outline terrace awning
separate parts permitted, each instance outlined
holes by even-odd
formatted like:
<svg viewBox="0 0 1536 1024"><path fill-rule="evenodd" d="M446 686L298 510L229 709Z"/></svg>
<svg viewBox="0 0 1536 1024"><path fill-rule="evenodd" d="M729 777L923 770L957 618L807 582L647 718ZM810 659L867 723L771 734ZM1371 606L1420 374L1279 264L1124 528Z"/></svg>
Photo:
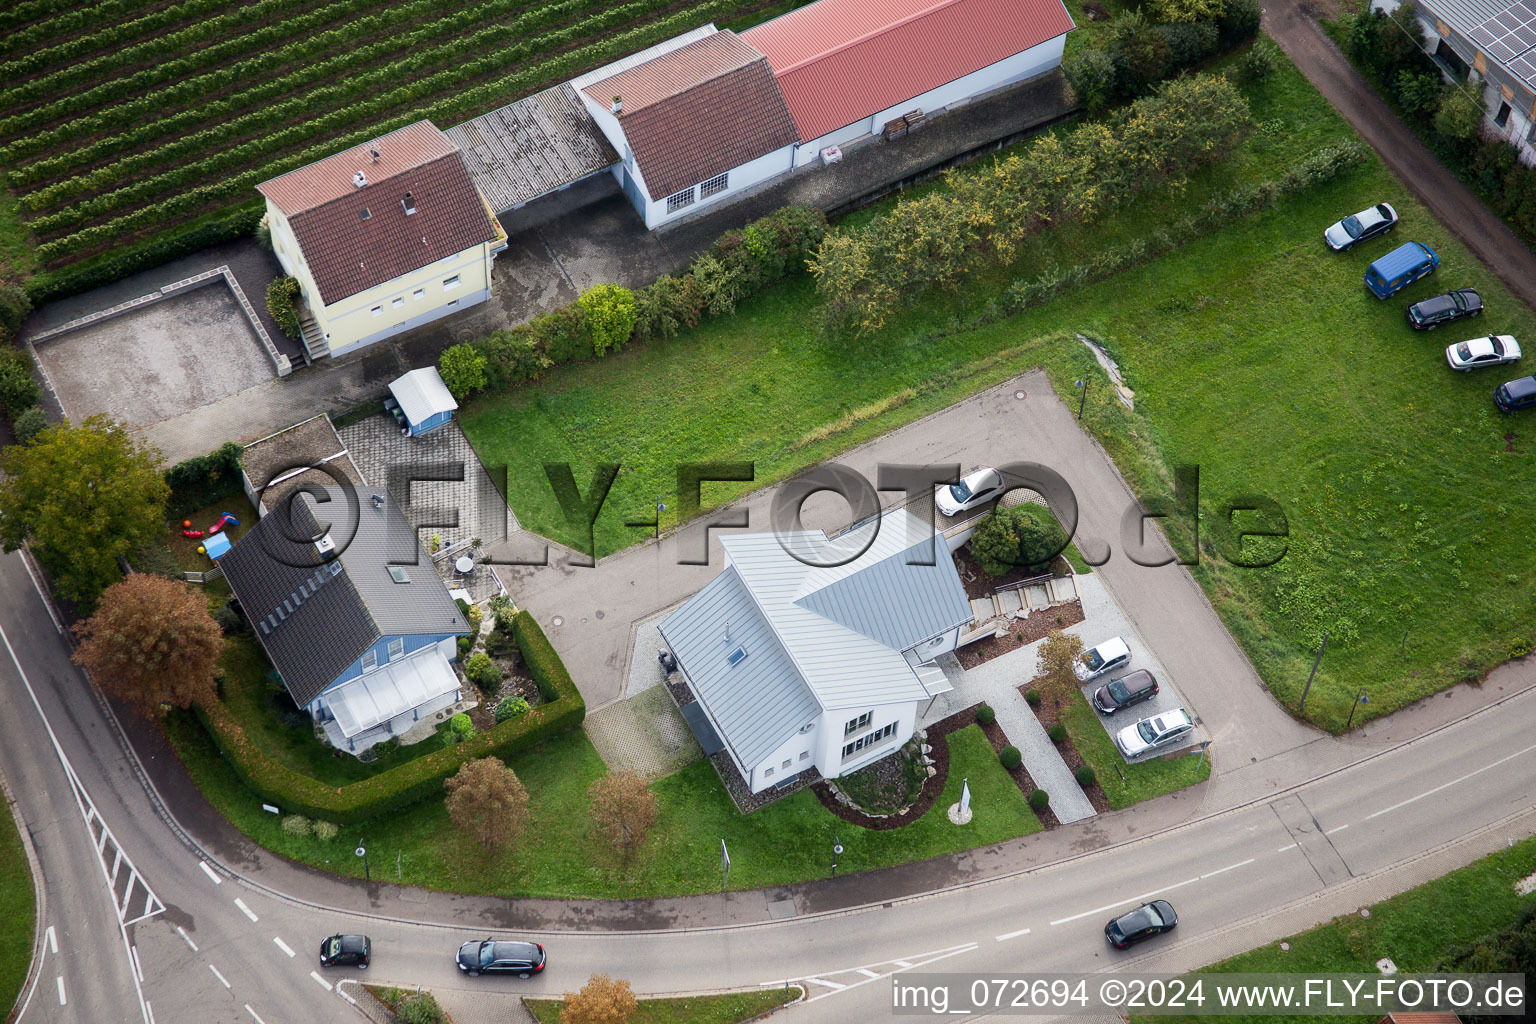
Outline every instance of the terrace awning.
<svg viewBox="0 0 1536 1024"><path fill-rule="evenodd" d="M323 698L344 736L351 738L458 688L459 683L450 663L435 644L420 652L385 665L326 693Z"/></svg>

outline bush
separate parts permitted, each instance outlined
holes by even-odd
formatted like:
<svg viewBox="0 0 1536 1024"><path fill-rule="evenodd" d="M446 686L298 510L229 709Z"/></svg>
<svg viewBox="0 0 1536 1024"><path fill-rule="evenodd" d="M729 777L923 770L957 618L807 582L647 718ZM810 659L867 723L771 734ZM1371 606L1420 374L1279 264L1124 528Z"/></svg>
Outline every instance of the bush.
<svg viewBox="0 0 1536 1024"><path fill-rule="evenodd" d="M440 1006L431 992L422 991L404 997L397 1003L394 1012L400 1024L448 1024L449 1019L446 1013Z"/></svg>
<svg viewBox="0 0 1536 1024"><path fill-rule="evenodd" d="M452 715L447 724L448 738L451 743L458 744L473 737L475 733L474 725L469 715L463 711Z"/></svg>
<svg viewBox="0 0 1536 1024"><path fill-rule="evenodd" d="M8 342L18 334L25 319L33 306L27 294L21 287L10 283L0 283L0 343Z"/></svg>
<svg viewBox="0 0 1536 1024"><path fill-rule="evenodd" d="M1011 771L1020 767L1022 763L1022 756L1018 748L1010 745L1002 748L998 753L999 761L1004 768Z"/></svg>
<svg viewBox="0 0 1536 1024"><path fill-rule="evenodd" d="M1096 780L1096 774L1091 765L1083 764L1076 770L1075 775L1076 779L1080 785L1086 788L1095 784Z"/></svg>
<svg viewBox="0 0 1536 1024"><path fill-rule="evenodd" d="M1051 741L1058 744L1063 742L1067 739L1068 735L1066 727L1060 723L1055 723L1049 727L1047 734Z"/></svg>
<svg viewBox="0 0 1536 1024"><path fill-rule="evenodd" d="M1012 516L1006 510L994 509L986 513L976 527L969 543L971 552L983 570L991 576L1003 576L1016 566L1019 553L1019 539Z"/></svg>
<svg viewBox="0 0 1536 1024"><path fill-rule="evenodd" d="M1480 102L1470 97L1458 87L1446 86L1443 90L1433 118L1433 125L1437 134L1448 141L1469 142L1477 138L1481 128L1485 111Z"/></svg>
<svg viewBox="0 0 1536 1024"><path fill-rule="evenodd" d="M1119 90L1123 95L1138 96L1147 92L1167 74L1170 56L1168 42L1138 10L1130 10L1117 15L1109 29L1108 51L1115 65Z"/></svg>
<svg viewBox="0 0 1536 1024"><path fill-rule="evenodd" d="M174 519L179 519L231 493L240 486L240 460L243 450L239 443L227 442L212 452L184 460L165 471L164 477L172 492L167 514Z"/></svg>
<svg viewBox="0 0 1536 1024"><path fill-rule="evenodd" d="M40 406L35 405L23 411L13 419L12 425L18 443L24 444L28 443L40 433L49 426L46 414Z"/></svg>
<svg viewBox="0 0 1536 1024"><path fill-rule="evenodd" d="M291 836L300 837L311 835L311 822L302 815L291 814L282 818L281 826L284 833Z"/></svg>
<svg viewBox="0 0 1536 1024"><path fill-rule="evenodd" d="M512 696L499 700L494 709L494 721L498 725L507 720L527 713L530 709L528 702L520 696Z"/></svg>
<svg viewBox="0 0 1536 1024"><path fill-rule="evenodd" d="M1277 70L1279 63L1279 50L1273 43L1267 40L1258 40L1240 58L1238 64L1238 73L1241 80L1249 84L1255 84L1268 78Z"/></svg>
<svg viewBox="0 0 1536 1024"><path fill-rule="evenodd" d="M1530 643L1524 637L1515 637L1510 641L1509 648L1509 657L1511 660L1525 657L1531 653L1532 648Z"/></svg>
<svg viewBox="0 0 1536 1024"><path fill-rule="evenodd" d="M302 336L296 305L300 295L300 285L292 276L281 276L272 280L267 287L266 298L268 311L277 326L291 339L300 340Z"/></svg>
<svg viewBox="0 0 1536 1024"><path fill-rule="evenodd" d="M244 620L238 612L227 603L214 610L213 617L225 636L233 635L242 632L245 628Z"/></svg>
<svg viewBox="0 0 1536 1024"><path fill-rule="evenodd" d="M1029 689L1024 695L1027 702L1032 708L1037 707L1042 703L1042 695L1037 689Z"/></svg>
<svg viewBox="0 0 1536 1024"><path fill-rule="evenodd" d="M1089 113L1097 113L1115 99L1117 94L1117 75L1114 61L1106 51L1090 47L1067 59L1062 66L1063 74L1079 101Z"/></svg>
<svg viewBox="0 0 1536 1024"><path fill-rule="evenodd" d="M487 372L488 360L477 348L468 344L457 344L445 350L439 358L438 371L444 383L457 401L463 402L471 395L484 389L488 383Z"/></svg>
<svg viewBox="0 0 1536 1024"><path fill-rule="evenodd" d="M576 688L559 656L555 651L541 628L530 613L520 609L514 619L514 636L529 672L545 701L554 701L564 694L577 694Z"/></svg>
<svg viewBox="0 0 1536 1024"><path fill-rule="evenodd" d="M747 281L739 272L726 265L721 259L707 251L695 259L690 268L690 276L696 282L704 309L712 316L728 315L734 313L738 301L748 293Z"/></svg>
<svg viewBox="0 0 1536 1024"><path fill-rule="evenodd" d="M498 686L502 678L502 672L485 652L478 652L471 655L465 663L464 671L467 678L482 690L489 691Z"/></svg>
<svg viewBox="0 0 1536 1024"><path fill-rule="evenodd" d="M1044 810L1049 805L1049 796L1047 792L1041 789L1037 789L1029 794L1028 801L1030 808L1038 813Z"/></svg>
<svg viewBox="0 0 1536 1024"><path fill-rule="evenodd" d="M1226 0L1146 0L1145 6L1148 16L1159 22L1170 23L1209 23L1223 15L1226 7Z"/></svg>
<svg viewBox="0 0 1536 1024"><path fill-rule="evenodd" d="M1193 22L1181 22L1156 26L1156 30L1163 38L1169 49L1169 70L1188 68L1216 53L1220 47L1218 27L1213 21Z"/></svg>
<svg viewBox="0 0 1536 1024"><path fill-rule="evenodd" d="M1218 20L1221 47L1229 48L1258 34L1262 13L1260 0L1227 0L1225 8Z"/></svg>
<svg viewBox="0 0 1536 1024"><path fill-rule="evenodd" d="M700 320L703 310L703 302L692 274L679 277L665 274L636 295L637 305L636 335L643 339L669 339L675 337L681 329L695 327Z"/></svg>
<svg viewBox="0 0 1536 1024"><path fill-rule="evenodd" d="M618 352L632 335L637 317L637 304L634 294L628 289L615 284L601 284L589 289L579 297L578 303L584 312L587 328L592 338L594 353L600 357L611 351Z"/></svg>
<svg viewBox="0 0 1536 1024"><path fill-rule="evenodd" d="M312 834L319 840L327 842L334 840L339 833L339 827L334 823L322 820L315 820L312 825Z"/></svg>
<svg viewBox="0 0 1536 1024"><path fill-rule="evenodd" d="M571 304L533 318L527 326L550 359L555 363L561 363L591 358L594 353L593 341L586 322L585 312L579 305Z"/></svg>
<svg viewBox="0 0 1536 1024"><path fill-rule="evenodd" d="M488 389L499 389L534 378L553 363L540 340L528 324L523 324L508 330L497 330L475 344L486 359L485 369Z"/></svg>
<svg viewBox="0 0 1536 1024"><path fill-rule="evenodd" d="M25 411L39 404L42 396L42 390L33 373L32 361L24 350L12 348L0 352L0 405L13 420Z"/></svg>
<svg viewBox="0 0 1536 1024"><path fill-rule="evenodd" d="M470 634L457 637L456 644L458 655L461 659L465 658L470 653L474 646L476 638Z"/></svg>
<svg viewBox="0 0 1536 1024"><path fill-rule="evenodd" d="M981 703L976 710L976 721L980 724L986 725L995 722L996 718L996 711L986 703Z"/></svg>

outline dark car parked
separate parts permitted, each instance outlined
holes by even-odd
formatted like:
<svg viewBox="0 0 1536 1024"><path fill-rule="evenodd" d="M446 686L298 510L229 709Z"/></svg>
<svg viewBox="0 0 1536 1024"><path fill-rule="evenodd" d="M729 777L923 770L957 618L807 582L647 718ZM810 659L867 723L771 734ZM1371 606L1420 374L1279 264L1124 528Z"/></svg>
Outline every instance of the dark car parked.
<svg viewBox="0 0 1536 1024"><path fill-rule="evenodd" d="M1431 330L1441 325L1465 318L1478 316L1484 311L1480 296L1475 290L1467 288L1454 290L1416 303L1407 308L1406 315L1409 322L1415 329Z"/></svg>
<svg viewBox="0 0 1536 1024"><path fill-rule="evenodd" d="M1106 938L1116 949L1123 949L1135 943L1173 929L1177 923L1177 915L1170 903L1163 900L1155 900L1143 904L1138 908L1108 922L1105 927Z"/></svg>
<svg viewBox="0 0 1536 1024"><path fill-rule="evenodd" d="M1098 688L1093 694L1092 701L1096 709L1103 714L1112 714L1122 708L1131 706L1152 698L1159 693L1159 685L1155 677L1147 670L1141 668Z"/></svg>
<svg viewBox="0 0 1536 1024"><path fill-rule="evenodd" d="M360 969L367 969L371 959L371 942L367 936L352 934L338 934L322 941L319 954L320 963L322 967L339 966L355 966Z"/></svg>
<svg viewBox="0 0 1536 1024"><path fill-rule="evenodd" d="M1530 376L1507 382L1496 389L1494 397L1497 408L1505 413L1529 408L1536 407L1536 376Z"/></svg>
<svg viewBox="0 0 1536 1024"><path fill-rule="evenodd" d="M505 973L527 978L542 971L547 963L545 949L540 944L523 941L494 940L488 939L464 943L457 952L456 963L459 970L473 976L485 973Z"/></svg>

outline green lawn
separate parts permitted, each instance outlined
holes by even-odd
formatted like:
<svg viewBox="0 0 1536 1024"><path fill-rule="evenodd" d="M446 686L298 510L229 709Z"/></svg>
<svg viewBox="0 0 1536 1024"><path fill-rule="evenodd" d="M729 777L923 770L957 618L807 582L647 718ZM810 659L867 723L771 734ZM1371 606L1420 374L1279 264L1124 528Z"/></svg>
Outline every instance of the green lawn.
<svg viewBox="0 0 1536 1024"><path fill-rule="evenodd" d="M1064 708L1061 719L1075 748L1086 763L1092 766L1112 808L1119 809L1204 781L1211 773L1210 759L1191 754L1170 758L1156 758L1136 764L1127 764L1086 699L1079 698ZM1121 721L1117 727L1130 723Z"/></svg>
<svg viewBox="0 0 1536 1024"><path fill-rule="evenodd" d="M771 989L763 991L730 993L667 999L640 999L629 1024L739 1024L799 998L801 991L797 986L786 989ZM560 1000L525 999L524 1003L540 1024L560 1024L563 1004Z"/></svg>
<svg viewBox="0 0 1536 1024"><path fill-rule="evenodd" d="M587 835L585 791L606 769L581 731L545 742L509 761L531 794L532 815L523 847L506 855L489 855L456 836L441 800L428 799L402 812L358 827L346 827L334 841L289 836L228 768L195 718L173 714L166 728L181 758L205 796L241 830L269 850L326 870L361 877L364 865L350 851L365 839L376 876L452 891L489 892L515 897L656 897L718 890L719 842L724 838L732 855L731 889L748 889L803 881L829 874L834 836L845 846L838 870L853 873L981 847L1041 830L1041 825L976 726L950 735L951 769L945 790L928 814L903 829L871 832L830 816L810 792L802 791L745 817L735 810L709 763L700 761L653 784L661 808L658 823L648 843L627 866ZM947 822L946 807L958 800L962 778L970 778L975 819L962 829ZM401 856L400 875L388 871Z"/></svg>
<svg viewBox="0 0 1536 1024"><path fill-rule="evenodd" d="M31 964L35 925L35 896L32 878L20 835L9 808L0 810L0 920L4 923L0 930L0 1011L6 1019L17 1000Z"/></svg>
<svg viewBox="0 0 1536 1024"><path fill-rule="evenodd" d="M1514 885L1536 870L1536 839L1531 839L1380 903L1370 905L1370 919L1352 913L1287 939L1290 951L1282 951L1277 941L1204 968L1206 973L1376 973L1376 960L1389 956L1403 973L1436 971L1449 948L1464 945L1510 925L1532 904L1532 896L1518 896ZM1197 1020L1230 1021L1232 1017L1132 1017L1141 1024ZM1244 1015L1244 1024L1280 1024L1297 1020L1293 1017ZM1308 1017L1309 1021L1373 1020L1381 1015L1372 1013L1369 1017Z"/></svg>

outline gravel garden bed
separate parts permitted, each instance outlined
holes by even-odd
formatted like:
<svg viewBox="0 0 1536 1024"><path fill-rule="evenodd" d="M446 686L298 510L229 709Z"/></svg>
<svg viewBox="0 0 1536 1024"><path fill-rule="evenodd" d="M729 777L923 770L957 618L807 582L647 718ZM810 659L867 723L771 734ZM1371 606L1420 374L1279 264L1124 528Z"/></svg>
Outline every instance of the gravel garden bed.
<svg viewBox="0 0 1536 1024"><path fill-rule="evenodd" d="M1041 724L1048 732L1060 719L1059 709L1055 701L1045 697L1036 705L1031 707ZM1055 745L1074 776L1086 763L1077 750L1069 735ZM1112 809L1102 787L1096 777L1091 786L1081 786L1097 814L1106 813ZM1022 697L1035 685L1036 679L1017 688Z"/></svg>

